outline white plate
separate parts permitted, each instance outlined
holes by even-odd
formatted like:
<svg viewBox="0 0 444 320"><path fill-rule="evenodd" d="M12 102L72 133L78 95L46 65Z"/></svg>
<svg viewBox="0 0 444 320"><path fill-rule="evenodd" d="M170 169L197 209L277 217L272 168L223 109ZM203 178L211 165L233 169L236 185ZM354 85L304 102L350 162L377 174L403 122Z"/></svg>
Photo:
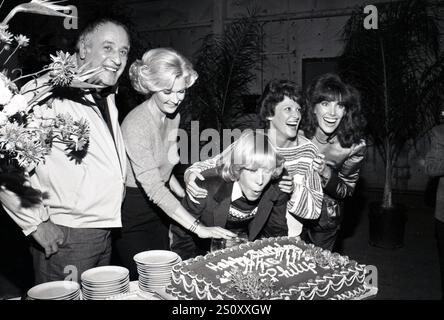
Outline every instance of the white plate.
<svg viewBox="0 0 444 320"><path fill-rule="evenodd" d="M154 275L158 275L156 274L162 275L166 275L171 274L172 269L170 267L169 269L161 270L148 270L138 269L137 271L139 275L141 274Z"/></svg>
<svg viewBox="0 0 444 320"><path fill-rule="evenodd" d="M99 289L95 289L83 288L83 292L92 293L102 294L105 293L118 291L123 290L125 290L129 288L129 283L128 285L116 287L115 288Z"/></svg>
<svg viewBox="0 0 444 320"><path fill-rule="evenodd" d="M129 288L125 288L127 289L124 289L112 292L103 293L99 293L83 292L83 296L91 299L92 298L103 298L115 295L129 292Z"/></svg>
<svg viewBox="0 0 444 320"><path fill-rule="evenodd" d="M155 282L147 282L139 281L139 285L146 286L165 286L169 284L170 284L171 281Z"/></svg>
<svg viewBox="0 0 444 320"><path fill-rule="evenodd" d="M180 258L168 262L160 263L152 263L148 261L146 262L137 262L136 260L136 264L138 267L147 268L167 267L173 266L176 264L181 262L182 261ZM144 259L152 259L148 257ZM143 260L143 257L142 258Z"/></svg>
<svg viewBox="0 0 444 320"><path fill-rule="evenodd" d="M94 296L98 296L111 295L119 293L126 292L129 290L129 286L128 288L123 288L118 290L108 291L101 292L91 291L83 291L84 296L85 295Z"/></svg>
<svg viewBox="0 0 444 320"><path fill-rule="evenodd" d="M158 279L171 278L171 273L165 274L157 274L151 273L147 274L143 273L139 273L139 278L156 278Z"/></svg>
<svg viewBox="0 0 444 320"><path fill-rule="evenodd" d="M51 282L43 283L36 286L27 291L27 295L33 299L39 300L43 300L62 299L70 296L80 289L80 285L76 282L70 281L53 281Z"/></svg>
<svg viewBox="0 0 444 320"><path fill-rule="evenodd" d="M76 294L62 298L57 298L53 300L79 300L80 296L80 292L77 292Z"/></svg>
<svg viewBox="0 0 444 320"><path fill-rule="evenodd" d="M105 284L111 282L118 282L123 279L127 277L129 273L129 270L123 267L117 266L101 266L103 267L98 267L90 269L82 273L81 278L82 282L84 281L90 284L92 283L97 284Z"/></svg>
<svg viewBox="0 0 444 320"><path fill-rule="evenodd" d="M139 274L139 280L140 278L151 279L170 279L172 276L172 274L158 275L160 274Z"/></svg>
<svg viewBox="0 0 444 320"><path fill-rule="evenodd" d="M97 283L86 281L82 281L82 287L101 288L111 287L116 286L120 286L130 282L128 277L127 277L123 279L118 281L107 282Z"/></svg>
<svg viewBox="0 0 444 320"><path fill-rule="evenodd" d="M159 283L167 282L171 281L171 277L169 278L141 278L143 277L139 278L139 282L152 283L158 282Z"/></svg>
<svg viewBox="0 0 444 320"><path fill-rule="evenodd" d="M179 263L180 262L173 262L175 263L167 264L151 264L153 265L143 264L137 263L137 268L143 270L154 270L152 271L160 270L164 269L165 270L173 268L175 265Z"/></svg>
<svg viewBox="0 0 444 320"><path fill-rule="evenodd" d="M137 264L138 263L139 263L143 265L160 265L158 264L164 265L168 265L172 263L178 259L179 258L181 258L174 252L166 250L149 250L151 251L146 251L136 254L133 258Z"/></svg>
<svg viewBox="0 0 444 320"><path fill-rule="evenodd" d="M171 277L165 278L153 278L139 277L139 282L152 283L159 282L157 283L169 282L171 281Z"/></svg>
<svg viewBox="0 0 444 320"><path fill-rule="evenodd" d="M144 267L142 267L138 266L137 268L138 272L170 272L172 269L173 265L171 266L153 267L148 268Z"/></svg>

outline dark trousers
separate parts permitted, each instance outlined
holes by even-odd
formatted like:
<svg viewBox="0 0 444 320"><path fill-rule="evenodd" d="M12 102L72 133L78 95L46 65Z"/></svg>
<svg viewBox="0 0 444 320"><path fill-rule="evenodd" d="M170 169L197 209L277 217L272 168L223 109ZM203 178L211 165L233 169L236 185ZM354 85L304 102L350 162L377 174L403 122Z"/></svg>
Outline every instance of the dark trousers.
<svg viewBox="0 0 444 320"><path fill-rule="evenodd" d="M437 242L438 252L439 262L440 266L441 286L441 299L443 299L444 301L444 222L441 221L437 219L435 219L435 230Z"/></svg>
<svg viewBox="0 0 444 320"><path fill-rule="evenodd" d="M304 228L301 234L301 239L305 242L314 244L314 245L323 249L332 251L333 249L338 235L339 227L329 229L315 228Z"/></svg>
<svg viewBox="0 0 444 320"><path fill-rule="evenodd" d="M114 255L118 263L130 270L130 281L138 280L137 266L133 258L138 253L149 250L170 250L169 239L169 218L164 212L147 198L143 190L136 188L127 187L126 192L126 196L122 208L122 229L113 235L113 245Z"/></svg>
<svg viewBox="0 0 444 320"><path fill-rule="evenodd" d="M0 205L0 250L1 254L0 263L0 300L7 299L24 295L28 289L34 285L34 276L32 262L32 257L29 251L29 241L18 226L9 216Z"/></svg>
<svg viewBox="0 0 444 320"><path fill-rule="evenodd" d="M110 231L106 229L80 228L71 228L63 226L59 226L64 234L64 239L63 244L58 246L58 252L46 259L44 250L34 242L31 246L31 252L33 259L35 278L36 284L52 281L68 280L80 282L81 274L88 269L100 266L105 266L110 264L111 252L111 242Z"/></svg>
<svg viewBox="0 0 444 320"><path fill-rule="evenodd" d="M333 209L326 204L326 200L325 197L322 205L321 216L315 220L300 220L303 226L302 228L301 239L308 243L313 243L317 247L327 250L333 251L342 221L342 208L338 208L339 204L333 207Z"/></svg>
<svg viewBox="0 0 444 320"><path fill-rule="evenodd" d="M302 220L303 228L301 235L301 239L306 242L314 244L314 245L323 249L332 251L334 248L336 240L338 236L343 215L342 214L343 209L341 204L324 196L324 199L320 217L316 220Z"/></svg>
<svg viewBox="0 0 444 320"><path fill-rule="evenodd" d="M205 255L210 251L211 241L210 239L202 239L198 237L193 233L185 229L181 226L176 223L172 223L170 228L171 244L171 250L176 253L184 260L190 259L195 257L199 255Z"/></svg>

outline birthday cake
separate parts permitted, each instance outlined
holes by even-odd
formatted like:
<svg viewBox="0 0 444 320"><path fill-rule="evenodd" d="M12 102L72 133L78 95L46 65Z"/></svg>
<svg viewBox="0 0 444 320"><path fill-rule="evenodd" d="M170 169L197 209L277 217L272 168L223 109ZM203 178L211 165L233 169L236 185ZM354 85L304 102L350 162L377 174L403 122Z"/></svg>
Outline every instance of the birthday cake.
<svg viewBox="0 0 444 320"><path fill-rule="evenodd" d="M215 300L219 299L228 300L232 299L241 300L268 299L301 300L334 299L357 299L367 293L369 289L365 284L366 266L358 263L344 256L314 246L292 237L279 237L254 241L187 260L173 267L171 284L166 289L167 293L179 299L194 300Z"/></svg>

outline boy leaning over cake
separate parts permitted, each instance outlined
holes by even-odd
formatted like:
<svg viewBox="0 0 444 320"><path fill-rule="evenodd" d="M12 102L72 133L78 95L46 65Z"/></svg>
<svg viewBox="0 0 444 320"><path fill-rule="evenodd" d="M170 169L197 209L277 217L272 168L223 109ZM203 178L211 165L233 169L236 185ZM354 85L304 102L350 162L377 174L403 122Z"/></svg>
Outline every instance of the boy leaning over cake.
<svg viewBox="0 0 444 320"><path fill-rule="evenodd" d="M277 152L271 143L267 135L256 131L245 131L233 145L222 153L215 168L204 172L205 180L197 182L208 191L207 197L197 202L192 200L188 194L183 201L184 207L196 217L196 225L201 222L208 226L220 226L238 234L245 234L249 241L265 237L287 236L288 232L286 217L286 211L289 194L280 190L277 179L281 176L284 170L283 164L284 160ZM211 240L198 238L191 232L178 225L171 225L171 249L180 255L182 259L188 259L200 255L204 255L210 250Z"/></svg>

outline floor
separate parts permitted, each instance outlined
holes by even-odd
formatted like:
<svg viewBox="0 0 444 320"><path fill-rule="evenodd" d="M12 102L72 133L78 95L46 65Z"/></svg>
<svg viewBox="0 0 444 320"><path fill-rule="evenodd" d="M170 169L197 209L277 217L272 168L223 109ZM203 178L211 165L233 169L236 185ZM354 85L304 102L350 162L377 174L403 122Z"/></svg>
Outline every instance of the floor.
<svg viewBox="0 0 444 320"><path fill-rule="evenodd" d="M368 202L381 200L381 192L367 192L354 199L354 203L359 203L362 209L354 211L355 217L346 216L346 218L339 250L342 253L361 263L375 265L378 270L378 292L377 299L386 300L396 299L403 300L437 300L441 298L439 268L436 246L434 235L433 208L425 203L423 195L411 194L394 196L395 202L401 203L407 207L407 220L405 225L404 246L396 249L387 249L379 248L369 245L369 235Z"/></svg>
<svg viewBox="0 0 444 320"><path fill-rule="evenodd" d="M427 205L424 196L419 194L395 195L395 201L402 203L408 208L404 242L404 246L397 249L384 249L370 246L368 242L369 236L368 210L367 206L370 202L381 199L381 192L357 192L352 201L347 203L345 220L337 250L342 253L361 263L375 265L378 270L378 284L379 290L376 299L387 300L399 299L404 300L438 300L440 296L438 261L434 236L433 221L433 205ZM0 249L2 253L0 260L0 299L8 298L22 295L32 283L32 268L31 261L26 248L26 240L19 230L5 214L0 213Z"/></svg>

